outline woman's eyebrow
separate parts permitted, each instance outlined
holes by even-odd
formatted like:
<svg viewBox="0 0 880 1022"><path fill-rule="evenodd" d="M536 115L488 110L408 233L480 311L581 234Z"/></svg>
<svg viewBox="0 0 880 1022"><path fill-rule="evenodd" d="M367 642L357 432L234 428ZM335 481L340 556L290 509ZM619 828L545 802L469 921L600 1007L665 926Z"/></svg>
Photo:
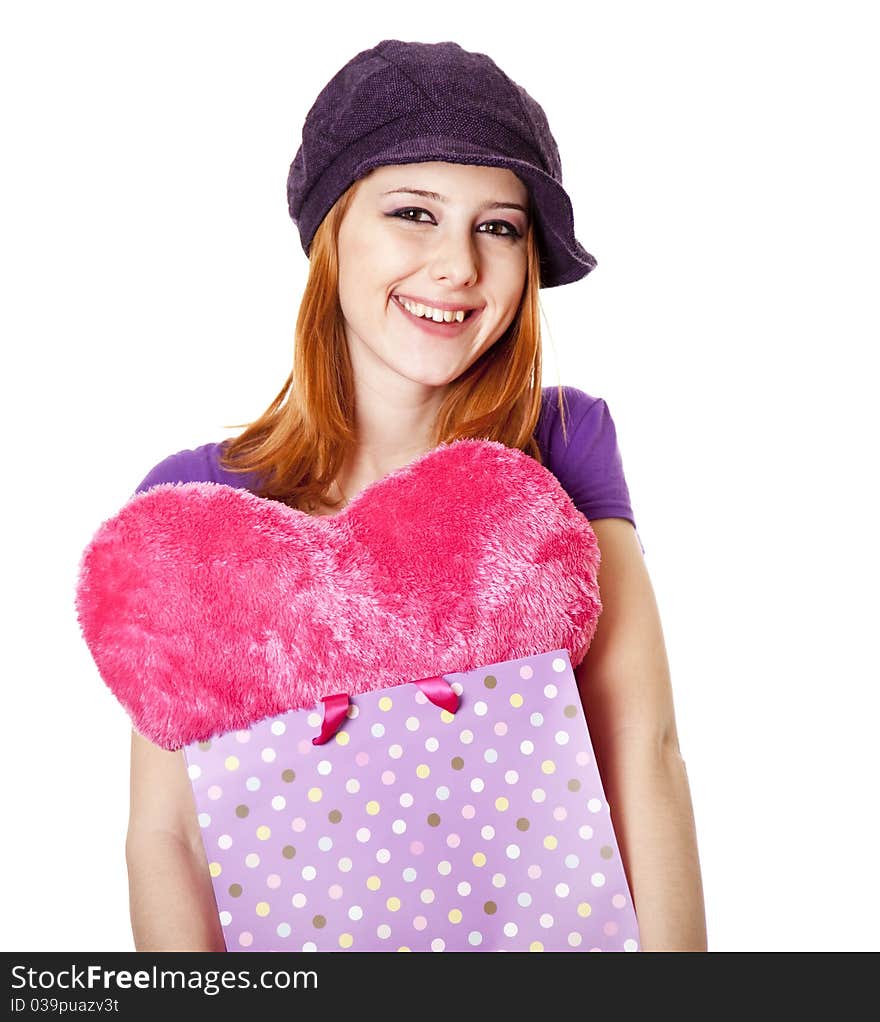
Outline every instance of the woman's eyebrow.
<svg viewBox="0 0 880 1022"><path fill-rule="evenodd" d="M400 193L404 193L416 195L443 203L448 202L447 198L435 192L410 188L396 188L381 194L386 195ZM516 209L528 214L529 210L521 204L510 202L500 202L491 200L484 203L478 207L480 211L491 209L502 209L507 208Z"/></svg>

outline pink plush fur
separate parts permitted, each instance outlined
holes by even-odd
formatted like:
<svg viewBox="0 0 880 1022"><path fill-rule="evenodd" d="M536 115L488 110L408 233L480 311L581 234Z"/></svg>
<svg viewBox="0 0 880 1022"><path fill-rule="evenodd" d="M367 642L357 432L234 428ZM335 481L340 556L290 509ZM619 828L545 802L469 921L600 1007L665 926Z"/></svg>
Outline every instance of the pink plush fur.
<svg viewBox="0 0 880 1022"><path fill-rule="evenodd" d="M315 517L243 490L211 482L158 485L136 496L98 529L81 560L76 595L79 624L102 678L129 713L137 730L160 746L171 750L290 710L314 707L323 696L344 691L353 694L557 649L568 649L574 667L588 650L601 609L597 578L600 555L594 531L550 472L526 454L491 440L463 439L436 448L369 486L336 516Z"/></svg>

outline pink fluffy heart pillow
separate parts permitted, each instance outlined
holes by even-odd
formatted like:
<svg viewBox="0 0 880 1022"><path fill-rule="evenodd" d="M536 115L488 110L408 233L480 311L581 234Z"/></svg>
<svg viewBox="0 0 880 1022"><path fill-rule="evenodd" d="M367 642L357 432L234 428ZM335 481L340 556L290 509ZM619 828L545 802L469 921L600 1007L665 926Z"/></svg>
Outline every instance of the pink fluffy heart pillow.
<svg viewBox="0 0 880 1022"><path fill-rule="evenodd" d="M131 498L115 516L101 524L82 556L75 595L80 628L103 679L126 709L139 733L171 750L290 710L314 707L322 697L343 691L352 695L556 649L567 649L575 667L587 651L602 609L597 580L600 556L595 534L551 472L524 453L492 440L464 439L440 446L369 486L336 516L316 517L237 488L210 482L161 484Z"/></svg>

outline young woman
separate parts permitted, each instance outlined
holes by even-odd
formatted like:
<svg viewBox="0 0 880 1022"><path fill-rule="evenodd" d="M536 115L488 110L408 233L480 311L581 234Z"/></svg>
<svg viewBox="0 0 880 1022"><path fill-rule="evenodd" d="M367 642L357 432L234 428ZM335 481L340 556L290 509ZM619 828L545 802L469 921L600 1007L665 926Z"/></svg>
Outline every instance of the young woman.
<svg viewBox="0 0 880 1022"><path fill-rule="evenodd" d="M337 514L363 489L443 442L466 436L496 440L530 454L551 470L591 523L600 545L603 612L588 654L575 671L638 920L642 950L705 950L706 932L695 828L686 771L677 738L670 677L659 616L633 517L613 423L606 402L574 387L542 388L538 290L582 279L597 263L577 242L557 150L542 108L487 57L450 43L425 44L386 40L354 57L326 86L309 112L288 182L289 207L311 265L296 328L293 372L266 412L233 440L178 452L158 464L138 486L138 492L162 482L214 481L242 487L313 515ZM225 950L183 752L167 752L132 732L131 809L126 847L132 924L137 949Z"/></svg>

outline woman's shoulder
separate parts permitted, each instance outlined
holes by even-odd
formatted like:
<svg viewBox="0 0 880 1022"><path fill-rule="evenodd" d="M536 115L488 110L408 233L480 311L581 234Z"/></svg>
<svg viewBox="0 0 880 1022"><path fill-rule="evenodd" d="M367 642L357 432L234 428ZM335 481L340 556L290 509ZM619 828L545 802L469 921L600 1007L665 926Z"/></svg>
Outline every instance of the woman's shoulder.
<svg viewBox="0 0 880 1022"><path fill-rule="evenodd" d="M246 488L251 480L245 473L233 473L222 467L220 460L223 448L229 442L225 440L217 442L209 442L193 448L185 448L169 455L154 465L136 488L135 493L143 492L160 483L215 482L239 488Z"/></svg>
<svg viewBox="0 0 880 1022"><path fill-rule="evenodd" d="M572 434L583 424L589 412L607 412L607 404L603 399L571 385L542 387L542 405L536 432L536 437L543 450L545 446L556 448L561 444L566 445ZM560 415L560 390L562 398L562 415Z"/></svg>
<svg viewBox="0 0 880 1022"><path fill-rule="evenodd" d="M542 391L542 409L535 435L546 467L555 475L574 503L589 520L607 517L623 517L636 526L614 420L605 399L572 386L562 386L562 392L565 426L564 431L559 412L559 387L545 387Z"/></svg>

